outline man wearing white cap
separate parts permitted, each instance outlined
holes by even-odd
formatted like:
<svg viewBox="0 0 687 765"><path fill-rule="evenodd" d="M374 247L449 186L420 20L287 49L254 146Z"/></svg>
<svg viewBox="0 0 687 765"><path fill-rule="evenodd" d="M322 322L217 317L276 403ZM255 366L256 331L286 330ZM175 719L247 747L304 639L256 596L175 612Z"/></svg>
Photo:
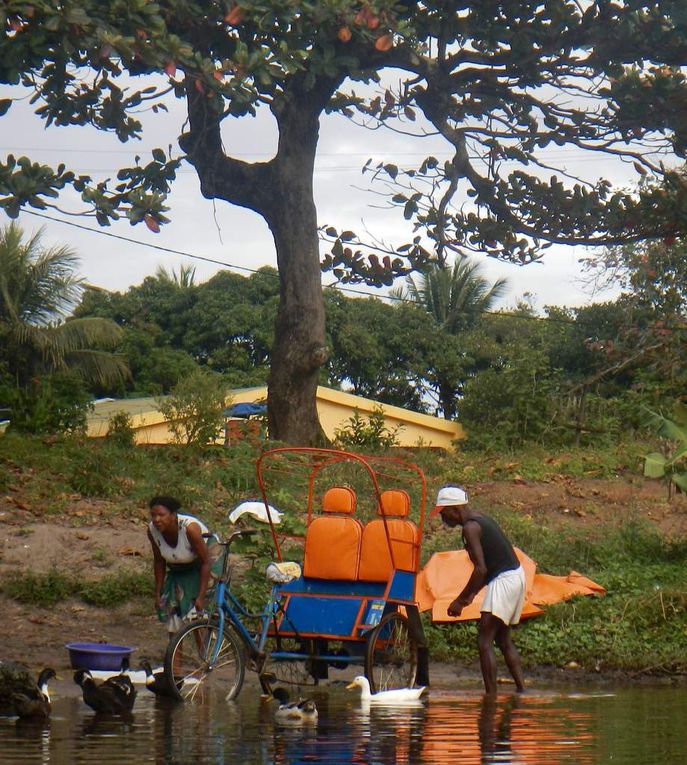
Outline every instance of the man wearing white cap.
<svg viewBox="0 0 687 765"><path fill-rule="evenodd" d="M470 604L483 586L487 584L487 591L481 609L478 637L480 662L486 693L490 695L495 694L497 685L496 660L493 648L494 641L498 645L519 692L524 691L524 681L519 654L512 640L510 626L519 623L525 597L525 575L511 544L494 520L469 508L467 493L459 486L444 486L439 490L435 507L429 517L441 514L442 522L452 528L458 525L462 526L464 544L474 568L469 580L460 594L447 608L448 616L459 616L464 608Z"/></svg>

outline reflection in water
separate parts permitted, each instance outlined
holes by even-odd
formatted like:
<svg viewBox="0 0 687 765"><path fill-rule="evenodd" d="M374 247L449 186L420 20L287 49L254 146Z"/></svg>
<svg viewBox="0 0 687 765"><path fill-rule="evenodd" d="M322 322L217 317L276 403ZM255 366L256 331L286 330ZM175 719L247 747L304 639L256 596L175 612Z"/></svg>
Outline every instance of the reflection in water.
<svg viewBox="0 0 687 765"><path fill-rule="evenodd" d="M366 705L337 688L319 691L315 698L321 719L316 727L282 728L273 722L274 707L259 702L257 689L247 687L237 704L218 697L197 704L177 705L142 695L130 719L96 716L78 698L55 699L51 720L35 725L0 716L0 762L17 765L84 765L97 762L107 765L227 765L235 763L262 765L300 765L308 762L323 765L490 765L592 765L609 762L631 765L685 761L681 732L687 708L686 690L633 689L617 693L577 696L548 693L521 696L506 694L490 700L477 695L434 690L424 703L395 709Z"/></svg>
<svg viewBox="0 0 687 765"><path fill-rule="evenodd" d="M467 765L489 763L526 763L530 765L551 765L557 763L577 763L581 765L592 765L595 761L593 719L591 713L568 707L569 700L554 696L523 696L515 694L495 698L469 699L433 704L428 709L423 756L427 762L450 763L458 761Z"/></svg>

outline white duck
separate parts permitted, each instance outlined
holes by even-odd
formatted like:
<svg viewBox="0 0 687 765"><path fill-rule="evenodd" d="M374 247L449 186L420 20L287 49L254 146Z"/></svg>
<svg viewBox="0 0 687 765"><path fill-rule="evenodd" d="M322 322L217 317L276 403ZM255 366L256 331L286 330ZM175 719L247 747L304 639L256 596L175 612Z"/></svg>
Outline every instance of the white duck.
<svg viewBox="0 0 687 765"><path fill-rule="evenodd" d="M361 675L356 677L346 688L351 689L357 687L361 688L361 700L365 702L392 705L399 705L417 702L424 691L426 687L409 688L405 688L382 691L372 694L369 681L366 677Z"/></svg>

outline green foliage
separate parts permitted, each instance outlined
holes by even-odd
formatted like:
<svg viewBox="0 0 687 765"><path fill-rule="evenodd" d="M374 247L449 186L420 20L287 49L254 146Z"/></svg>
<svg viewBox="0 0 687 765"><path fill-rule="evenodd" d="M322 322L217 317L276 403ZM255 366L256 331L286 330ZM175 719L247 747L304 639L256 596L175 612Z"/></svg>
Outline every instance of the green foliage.
<svg viewBox="0 0 687 765"><path fill-rule="evenodd" d="M220 376L210 372L200 370L179 381L169 396L165 398L159 398L155 401L161 413L165 416L176 444L204 446L215 441L219 435L225 419L223 413L227 405L226 384Z"/></svg>
<svg viewBox="0 0 687 765"><path fill-rule="evenodd" d="M264 268L247 278L223 270L204 283L176 281L159 273L121 294L87 290L74 314L80 317L98 317L110 319L122 327L124 335L120 351L126 358L133 374L127 386L128 395L157 395L169 393L178 382L201 368L221 372L229 384L239 387L264 384L267 379L270 349L272 344L279 285L277 272L270 268Z"/></svg>
<svg viewBox="0 0 687 765"><path fill-rule="evenodd" d="M149 572L142 573L120 572L106 575L97 580L85 581L75 576L63 573L54 567L46 573L22 572L17 571L9 575L2 588L6 595L18 601L32 606L47 607L71 598L78 598L91 605L102 607L114 607L137 597L151 597L153 593L153 585Z"/></svg>
<svg viewBox="0 0 687 765"><path fill-rule="evenodd" d="M544 441L550 438L558 428L555 419L555 404L560 385L560 376L550 368L545 349L523 345L510 345L501 363L491 367L478 374L466 384L463 398L459 405L459 417L469 433L468 448L482 449L486 444L495 449L511 448L529 441Z"/></svg>
<svg viewBox="0 0 687 765"><path fill-rule="evenodd" d="M138 573L130 572L108 575L96 580L82 582L78 589L78 596L85 602L91 605L102 607L112 607L120 605L134 598L151 598L154 591L154 584L148 571L147 571Z"/></svg>
<svg viewBox="0 0 687 765"><path fill-rule="evenodd" d="M669 488L669 497L672 497L673 486L677 487L678 491L687 492L687 406L679 400L674 406L672 419L654 412L650 412L650 425L663 440L666 453L654 452L646 455L644 465L644 475L650 478L664 478Z"/></svg>
<svg viewBox="0 0 687 765"><path fill-rule="evenodd" d="M108 352L120 340L121 332L113 322L97 318L64 320L80 295L82 281L74 274L78 263L75 253L67 247L46 249L41 243L41 232L24 242L24 234L14 222L0 230L0 363L4 364L15 386L21 390L26 389L36 377L55 372L73 371L92 384L120 383L129 372L121 359Z"/></svg>
<svg viewBox="0 0 687 765"><path fill-rule="evenodd" d="M370 450L381 449L387 449L398 444L398 436L404 425L397 425L392 428L387 427L383 408L377 405L369 415L363 415L356 409L343 427L335 430L335 440L338 445L344 447L357 447Z"/></svg>
<svg viewBox="0 0 687 765"><path fill-rule="evenodd" d="M135 436L130 415L124 411L119 411L112 415L108 422L108 428L106 438L112 443L123 448L129 448L134 446L135 442Z"/></svg>
<svg viewBox="0 0 687 765"><path fill-rule="evenodd" d="M74 583L68 576L54 568L44 574L36 573L30 570L25 573L17 572L8 576L2 587L3 591L10 597L24 603L44 607L53 605L72 596L74 592Z"/></svg>
<svg viewBox="0 0 687 765"><path fill-rule="evenodd" d="M86 427L87 413L92 407L91 397L85 388L82 378L74 373L65 371L33 378L26 387L16 387L7 380L0 382L0 399L11 410L9 429L27 433L82 433Z"/></svg>

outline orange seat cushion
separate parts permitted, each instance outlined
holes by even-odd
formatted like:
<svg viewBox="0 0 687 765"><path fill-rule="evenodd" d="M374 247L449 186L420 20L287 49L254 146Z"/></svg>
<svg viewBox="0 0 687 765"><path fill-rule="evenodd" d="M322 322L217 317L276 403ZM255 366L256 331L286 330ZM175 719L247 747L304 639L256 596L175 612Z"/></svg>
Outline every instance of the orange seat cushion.
<svg viewBox="0 0 687 765"><path fill-rule="evenodd" d="M388 532L394 557L392 561L383 519L374 519L365 526L362 537L361 556L358 578L365 581L388 581L393 573L394 568L409 571L417 571L419 530L413 522L405 519L387 519Z"/></svg>
<svg viewBox="0 0 687 765"><path fill-rule="evenodd" d="M323 512L331 513L352 514L355 512L356 504L356 494L350 487L342 486L335 486L328 489L324 494L322 500L322 508Z"/></svg>
<svg viewBox="0 0 687 765"><path fill-rule="evenodd" d="M311 521L306 534L304 554L303 575L311 578L357 580L362 536L362 526L358 520L350 517L319 516Z"/></svg>
<svg viewBox="0 0 687 765"><path fill-rule="evenodd" d="M406 490L386 490L380 494L380 501L379 514L385 516L408 517L410 510L410 499Z"/></svg>

